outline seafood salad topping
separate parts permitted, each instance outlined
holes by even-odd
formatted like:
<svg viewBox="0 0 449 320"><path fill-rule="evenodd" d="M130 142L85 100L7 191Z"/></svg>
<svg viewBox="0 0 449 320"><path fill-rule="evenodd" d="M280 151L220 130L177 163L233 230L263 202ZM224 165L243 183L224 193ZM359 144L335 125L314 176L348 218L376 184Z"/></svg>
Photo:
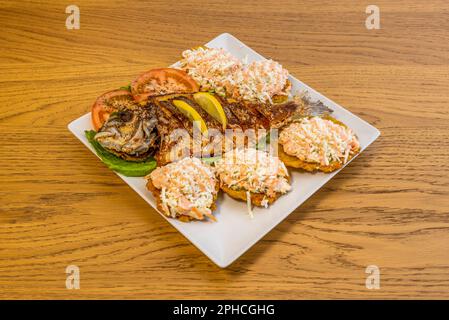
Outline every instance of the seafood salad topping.
<svg viewBox="0 0 449 320"><path fill-rule="evenodd" d="M252 148L240 148L226 153L223 158L215 163L216 174L219 178L221 184L225 184L230 188L236 190L242 190L254 193L262 193L269 197L275 197L278 193L283 194L287 192L291 189L288 179L288 172L282 161L266 152Z"/></svg>
<svg viewBox="0 0 449 320"><path fill-rule="evenodd" d="M288 95L290 88L288 80L289 72L278 63L272 60L266 60L253 62L249 64L243 64L235 57L221 49L198 48L194 50L185 50L182 55L184 59L181 66L186 72L200 84L202 90L214 90L217 94L240 100L263 102L271 102L272 97L276 95Z"/></svg>
<svg viewBox="0 0 449 320"><path fill-rule="evenodd" d="M329 120L318 117L302 118L300 121L291 123L280 132L279 138L279 142L287 154L298 157L301 160L308 162L315 162L326 166L333 162L346 163L351 156L358 152L360 145L356 136L352 130L343 125Z"/></svg>
<svg viewBox="0 0 449 320"><path fill-rule="evenodd" d="M235 98L253 101L269 102L272 103L272 97L276 95L289 95L284 89L288 88L289 84L287 81L289 73L278 62L271 60L258 61L251 63L243 68L240 73L236 73L238 86L236 90L234 90L233 94Z"/></svg>
<svg viewBox="0 0 449 320"><path fill-rule="evenodd" d="M179 161L155 169L146 179L150 179L155 188L160 189L160 199L162 209L166 215L174 218L180 215L185 215L202 220L204 215L214 220L216 219L212 214L211 207L217 194L217 181L212 167L204 163L199 158L191 158L187 157Z"/></svg>
<svg viewBox="0 0 449 320"><path fill-rule="evenodd" d="M202 90L205 91L214 90L218 95L225 96L227 92L231 92L234 85L232 74L241 69L242 65L240 61L229 53L222 49L212 49L200 47L200 48L193 50L187 50L182 53L183 59L184 57L182 68L196 81L200 84Z"/></svg>

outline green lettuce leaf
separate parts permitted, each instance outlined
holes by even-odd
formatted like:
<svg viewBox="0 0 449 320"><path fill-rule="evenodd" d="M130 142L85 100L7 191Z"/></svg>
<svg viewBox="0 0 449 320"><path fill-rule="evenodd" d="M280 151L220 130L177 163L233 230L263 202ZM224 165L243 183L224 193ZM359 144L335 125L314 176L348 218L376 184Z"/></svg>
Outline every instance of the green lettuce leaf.
<svg viewBox="0 0 449 320"><path fill-rule="evenodd" d="M131 91L131 84L128 84L130 85L120 87L119 89L124 90Z"/></svg>
<svg viewBox="0 0 449 320"><path fill-rule="evenodd" d="M153 157L151 157L141 162L135 162L127 161L116 156L110 153L101 146L94 138L96 132L93 130L87 131L86 129L85 134L88 140L95 150L97 154L101 159L107 166L109 168L117 172L129 177L139 177L144 176L150 173L156 168L157 164Z"/></svg>

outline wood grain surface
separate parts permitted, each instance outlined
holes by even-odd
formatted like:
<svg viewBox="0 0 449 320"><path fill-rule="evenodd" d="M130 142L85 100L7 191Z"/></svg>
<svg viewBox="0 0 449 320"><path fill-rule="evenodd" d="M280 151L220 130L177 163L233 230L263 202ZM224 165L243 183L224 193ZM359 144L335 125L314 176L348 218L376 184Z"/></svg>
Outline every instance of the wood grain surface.
<svg viewBox="0 0 449 320"><path fill-rule="evenodd" d="M410 1L230 1L215 3L207 1L108 1L76 0L81 12L81 30L66 30L64 8L72 2L54 1L0 1L0 111L0 298L74 299L79 298L169 298L216 299L259 298L263 299L346 298L449 298L449 106L449 4L446 0ZM265 56L278 60L295 76L380 129L382 136L356 160L227 269L220 269L184 238L67 131L67 124L87 112L97 96L104 92L127 84L140 72L155 67L166 66L177 60L182 50L205 43L222 32L229 32ZM374 3L380 7L381 30L367 30L365 7ZM80 267L81 290L67 290L65 268L72 264ZM378 265L381 274L379 291L365 288L367 265Z"/></svg>

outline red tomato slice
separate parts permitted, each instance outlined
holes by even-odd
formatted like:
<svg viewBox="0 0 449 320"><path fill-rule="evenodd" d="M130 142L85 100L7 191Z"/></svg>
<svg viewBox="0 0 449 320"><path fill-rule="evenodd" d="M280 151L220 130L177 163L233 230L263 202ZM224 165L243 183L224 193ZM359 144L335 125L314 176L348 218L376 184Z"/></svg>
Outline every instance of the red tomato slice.
<svg viewBox="0 0 449 320"><path fill-rule="evenodd" d="M161 68L159 69L153 69L142 74L131 83L131 91L136 101L142 101L147 99L148 97L175 93L190 93L199 91L199 85L184 71L172 68Z"/></svg>
<svg viewBox="0 0 449 320"><path fill-rule="evenodd" d="M134 102L133 97L129 91L121 89L117 89L106 93L97 98L97 99L92 107L91 117L92 115L92 122L95 130L98 131L108 119L111 113L117 111L120 106L124 104L129 104Z"/></svg>

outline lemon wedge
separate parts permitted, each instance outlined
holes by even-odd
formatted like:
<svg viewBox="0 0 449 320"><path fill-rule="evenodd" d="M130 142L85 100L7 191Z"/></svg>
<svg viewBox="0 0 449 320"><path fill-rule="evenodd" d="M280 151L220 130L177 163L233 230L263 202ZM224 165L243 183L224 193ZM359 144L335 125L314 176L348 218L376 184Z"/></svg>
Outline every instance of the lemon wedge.
<svg viewBox="0 0 449 320"><path fill-rule="evenodd" d="M197 125L200 130L202 134L207 135L208 132L207 127L204 121L197 111L187 103L185 101L179 100L173 100L172 103L188 118L196 125Z"/></svg>
<svg viewBox="0 0 449 320"><path fill-rule="evenodd" d="M210 115L222 124L224 130L226 129L227 123L227 119L222 106L215 96L207 92L198 92L193 95L194 99L201 107L203 109Z"/></svg>

